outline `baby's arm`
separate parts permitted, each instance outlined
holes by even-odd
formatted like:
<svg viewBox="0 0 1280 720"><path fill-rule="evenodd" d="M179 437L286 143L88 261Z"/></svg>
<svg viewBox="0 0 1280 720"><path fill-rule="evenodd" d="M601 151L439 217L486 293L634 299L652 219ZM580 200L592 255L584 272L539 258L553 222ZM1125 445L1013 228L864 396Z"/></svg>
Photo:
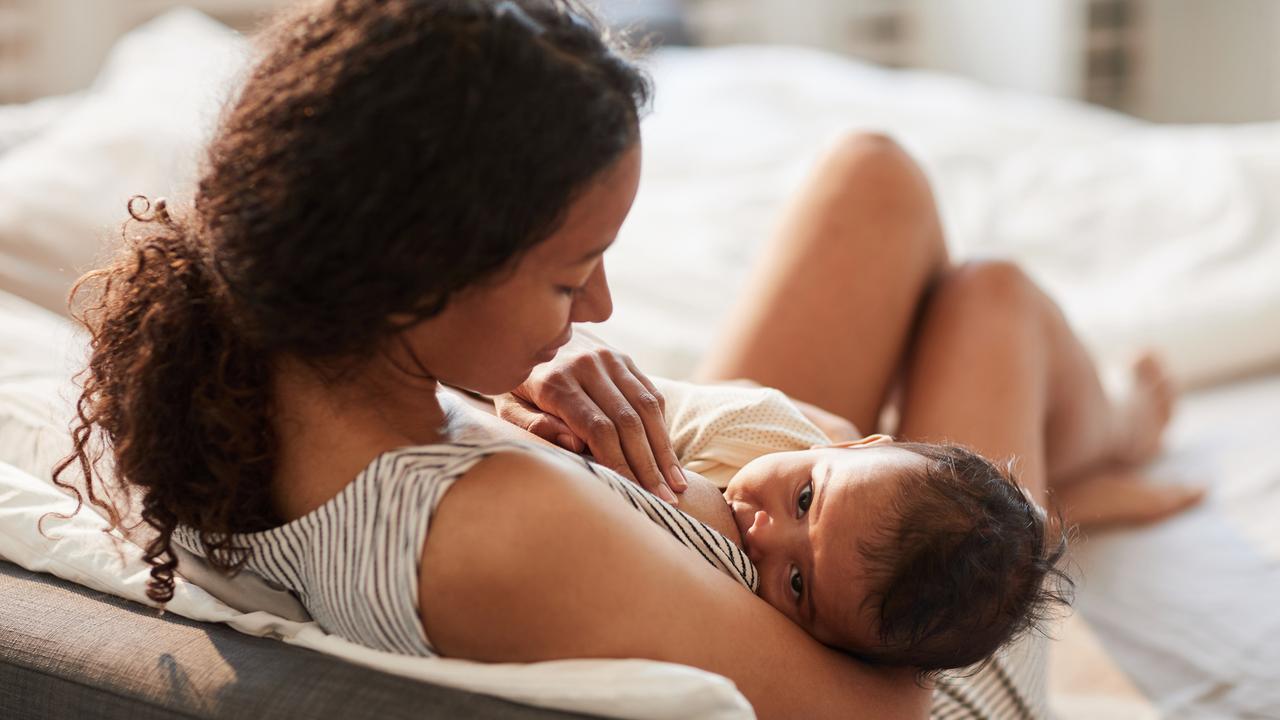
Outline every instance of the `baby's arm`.
<svg viewBox="0 0 1280 720"><path fill-rule="evenodd" d="M788 400L811 422L826 434L832 442L838 442L861 439L863 435L853 423L845 418L806 402L787 396ZM727 385L738 385L748 387L764 387L754 381L747 379L735 379L716 383Z"/></svg>

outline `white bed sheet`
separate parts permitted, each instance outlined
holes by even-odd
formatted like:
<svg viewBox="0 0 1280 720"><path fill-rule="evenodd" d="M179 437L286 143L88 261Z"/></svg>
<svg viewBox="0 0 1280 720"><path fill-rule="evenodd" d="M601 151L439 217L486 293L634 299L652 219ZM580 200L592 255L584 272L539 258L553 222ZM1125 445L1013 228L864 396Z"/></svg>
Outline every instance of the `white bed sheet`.
<svg viewBox="0 0 1280 720"><path fill-rule="evenodd" d="M1083 578L1077 605L1115 662L1166 718L1280 718L1280 453L1276 452L1276 433L1280 426L1280 373L1197 392L1185 398L1171 428L1167 451L1152 470L1159 478L1208 484L1212 489L1204 506L1153 527L1098 534L1086 539L1076 556Z"/></svg>

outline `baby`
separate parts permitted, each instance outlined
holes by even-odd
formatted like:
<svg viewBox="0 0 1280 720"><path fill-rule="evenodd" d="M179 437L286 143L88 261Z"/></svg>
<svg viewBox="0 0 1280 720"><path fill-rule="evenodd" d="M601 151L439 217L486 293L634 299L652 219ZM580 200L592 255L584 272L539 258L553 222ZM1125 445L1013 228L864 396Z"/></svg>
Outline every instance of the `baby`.
<svg viewBox="0 0 1280 720"><path fill-rule="evenodd" d="M925 673L979 663L1017 634L1036 625L1061 597L1045 580L1065 577L1056 567L1066 544L1046 542L1046 515L1001 467L959 446L896 442L883 434L835 443L778 390L732 386L701 386L654 378L664 396L674 450L692 477L679 507L738 542L759 570L761 597L820 641L872 663L912 666Z"/></svg>

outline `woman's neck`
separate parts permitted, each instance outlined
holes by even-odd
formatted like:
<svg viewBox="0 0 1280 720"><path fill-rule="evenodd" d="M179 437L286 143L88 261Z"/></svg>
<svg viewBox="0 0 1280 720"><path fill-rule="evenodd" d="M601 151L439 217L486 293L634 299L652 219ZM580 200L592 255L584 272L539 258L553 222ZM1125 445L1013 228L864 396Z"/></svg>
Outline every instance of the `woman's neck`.
<svg viewBox="0 0 1280 720"><path fill-rule="evenodd" d="M407 379L396 387L386 379L377 380L367 375L361 381L329 382L303 363L289 360L278 360L273 378L274 424L278 448L272 495L278 512L288 520L304 514L336 494L382 452L408 445L429 444L450 439L449 416L437 397L438 385L434 379Z"/></svg>

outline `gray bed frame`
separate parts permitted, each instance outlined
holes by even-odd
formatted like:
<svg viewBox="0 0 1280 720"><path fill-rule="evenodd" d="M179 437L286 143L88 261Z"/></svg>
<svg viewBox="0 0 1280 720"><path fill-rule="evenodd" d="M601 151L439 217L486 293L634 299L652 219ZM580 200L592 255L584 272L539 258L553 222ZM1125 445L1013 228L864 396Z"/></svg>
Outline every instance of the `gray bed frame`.
<svg viewBox="0 0 1280 720"><path fill-rule="evenodd" d="M15 720L66 718L128 720L160 718L376 718L380 720L450 718L531 720L587 717L530 707L490 697L391 675L310 650L244 634L222 625L197 622L169 613L158 618L156 611L143 605L0 561L0 719Z"/></svg>

